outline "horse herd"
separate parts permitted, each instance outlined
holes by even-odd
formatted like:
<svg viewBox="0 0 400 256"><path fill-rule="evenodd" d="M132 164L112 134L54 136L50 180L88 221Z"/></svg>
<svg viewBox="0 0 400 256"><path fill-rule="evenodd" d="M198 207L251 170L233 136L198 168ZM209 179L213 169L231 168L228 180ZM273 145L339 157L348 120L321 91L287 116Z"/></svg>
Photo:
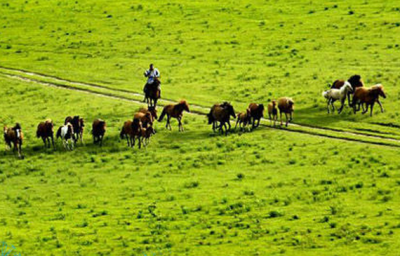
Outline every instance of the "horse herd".
<svg viewBox="0 0 400 256"><path fill-rule="evenodd" d="M134 147L137 140L139 149L142 145L146 147L149 143L151 138L155 133L153 126L155 120L162 121L166 116L166 128L171 130L170 118L177 118L179 131L184 131L182 120L184 110L190 112L188 103L184 100L176 104L165 105L159 119L157 115L156 102L153 105L148 102L148 108L142 108L134 114L132 119L125 121L121 129L120 134L120 139L126 139L128 147ZM328 113L330 113L330 107L335 110L333 103L338 100L342 103L338 111L339 115L343 109L346 98L347 97L349 106L353 108L354 113L360 110L360 106L362 106L364 115L370 107L372 117L373 107L375 103L379 104L382 112L384 111L381 103L379 97L387 98L383 87L380 83L369 88L364 87L364 83L359 75L355 75L346 80L337 80L332 84L331 88L321 94L327 99L328 107ZM207 115L208 123L211 125L214 132L218 129L219 132L227 134L231 127L231 117L236 118L235 130L238 125L240 130L244 131L248 125L248 130L258 127L261 119L264 115L265 108L263 104L250 103L247 109L243 112L236 114L232 105L226 101L220 104L214 104ZM69 116L64 120L64 124L58 128L56 135L56 139L61 139L65 149L69 150L73 150L75 144L80 140L83 145L83 135L85 124L83 118L76 116ZM280 125L283 125L282 115L285 114L286 120L286 127L293 118L294 104L293 98L283 97L277 100L273 100L267 105L268 114L271 124L275 126L278 119L278 110L280 115ZM21 126L18 122L14 127L4 127L4 138L6 145L6 149L13 147L14 151L17 151L20 158L23 158L22 151L23 134ZM52 119L48 119L38 124L36 133L36 137L42 139L45 147L51 147L55 148L54 139L54 125ZM93 121L91 133L93 137L93 143L102 146L104 136L106 132L106 122L100 118ZM352 95L352 101L349 100Z"/></svg>

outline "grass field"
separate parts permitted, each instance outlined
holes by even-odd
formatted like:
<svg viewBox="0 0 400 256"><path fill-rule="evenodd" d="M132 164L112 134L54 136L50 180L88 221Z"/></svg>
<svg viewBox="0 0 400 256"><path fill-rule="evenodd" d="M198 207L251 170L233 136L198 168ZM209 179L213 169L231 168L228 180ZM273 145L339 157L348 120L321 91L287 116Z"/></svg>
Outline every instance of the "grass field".
<svg viewBox="0 0 400 256"><path fill-rule="evenodd" d="M157 133L146 150L130 149L119 138L119 131L124 121L130 119L140 104L20 81L3 76L17 72L0 69L0 123L10 125L20 121L25 135L23 149L25 160L19 160L9 151L0 153L0 240L14 245L21 255L321 255L397 255L400 248L399 235L400 164L397 147L346 141L263 127L251 133L234 132L228 136L213 135L204 116L184 113L185 132L179 134L176 120L172 122L173 132L167 131L161 123L156 124ZM161 72L163 97L174 100L185 98L192 104L207 106L225 100L232 101L236 111L242 111L251 102L266 103L281 96L292 96L296 102L295 123L399 138L399 78L400 4L396 1L209 1L163 1L138 2L91 0L65 1L7 0L0 2L0 66L31 71L77 81L99 84L111 88L95 90L119 96L132 97L114 89L141 92L144 83L143 72L152 61ZM336 79L349 77L356 73L361 74L367 86L382 82L389 97L383 101L386 112L381 114L377 108L373 117L352 114L348 108L340 115L327 115L321 92ZM86 119L85 143L71 152L63 150L59 140L55 151L43 149L41 140L35 138L36 124L51 117L58 128L66 116L79 114ZM89 133L91 122L96 118L106 119L108 127L103 149L93 145ZM41 80L54 82L50 77Z"/></svg>

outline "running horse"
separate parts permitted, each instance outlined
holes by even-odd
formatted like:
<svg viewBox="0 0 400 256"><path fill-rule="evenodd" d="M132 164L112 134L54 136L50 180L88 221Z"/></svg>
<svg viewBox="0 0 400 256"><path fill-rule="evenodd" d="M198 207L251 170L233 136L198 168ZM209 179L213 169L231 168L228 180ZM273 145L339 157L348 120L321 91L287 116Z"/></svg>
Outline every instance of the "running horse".
<svg viewBox="0 0 400 256"><path fill-rule="evenodd" d="M148 107L152 107L156 108L158 99L161 98L161 90L159 89L159 85L161 84L160 80L157 78L155 78L153 83L151 84L147 84L147 89L145 95L145 101L147 102L148 106Z"/></svg>
<svg viewBox="0 0 400 256"><path fill-rule="evenodd" d="M184 111L190 112L188 103L184 100L183 100L176 104L170 104L165 106L159 119L157 121L161 122L166 114L167 118L166 125L166 128L171 130L170 120L171 118L172 117L177 119L179 123L179 131L184 131L184 130L182 122L183 112Z"/></svg>
<svg viewBox="0 0 400 256"><path fill-rule="evenodd" d="M352 91L348 91L347 94L348 103L351 108L350 94L351 95L355 93L356 88L360 87L364 87L364 83L360 75L352 75L347 81L349 83L350 83ZM345 80L338 80L334 81L331 87L331 89L339 89L344 86L346 81Z"/></svg>
<svg viewBox="0 0 400 256"><path fill-rule="evenodd" d="M222 134L223 132L223 126L225 129L225 136L231 128L230 119L230 115L234 118L236 118L235 112L233 107L230 103L226 102L225 102L221 104L214 104L210 110L209 114L207 114L208 122L208 124L213 124L213 128L212 126L214 133L217 127L217 122L221 123L220 124L219 126L219 130ZM228 129L226 124L228 124L229 129Z"/></svg>
<svg viewBox="0 0 400 256"><path fill-rule="evenodd" d="M12 128L8 128L5 126L3 130L4 134L4 138L6 145L6 149L11 147L12 143L14 147L13 151L17 151L20 159L23 159L24 157L22 154L22 150L23 134L21 129L21 125L19 123L15 123L17 124Z"/></svg>

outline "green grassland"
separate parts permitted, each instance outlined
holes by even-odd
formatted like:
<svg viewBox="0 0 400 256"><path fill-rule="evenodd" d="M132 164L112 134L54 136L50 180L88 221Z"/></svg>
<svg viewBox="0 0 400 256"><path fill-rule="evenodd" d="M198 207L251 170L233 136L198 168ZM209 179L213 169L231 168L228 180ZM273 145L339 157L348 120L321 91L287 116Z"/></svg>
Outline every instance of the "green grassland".
<svg viewBox="0 0 400 256"><path fill-rule="evenodd" d="M291 132L263 127L251 133L234 133L227 136L213 135L203 116L184 113L185 132L179 134L176 120L172 122L173 132L167 131L161 123L156 124L157 133L146 150L130 149L119 137L120 127L141 106L135 103L8 79L0 69L0 124L21 123L25 134L23 149L26 159L20 160L10 151L0 153L0 240L12 244L24 255L160 255L362 255L397 255L399 250L400 214L400 184L398 148L333 139L297 133L300 128L292 127ZM141 92L144 83L143 72L152 61L161 72L163 97L174 100L185 98L192 104L207 106L225 100L232 101L236 111L242 111L251 102L266 103L281 96L292 96L296 103L294 121L301 124L400 138L399 78L400 6L399 1L257 1L160 1L50 0L2 0L0 4L0 66L37 72L72 80L99 84L107 87L95 91L133 99L137 97L113 89ZM383 101L386 112L380 113L377 108L373 117L352 113L348 108L339 116L326 114L326 104L320 93L337 78L347 78L356 73L361 74L367 86L382 82L389 97ZM71 152L63 150L59 140L55 151L43 148L42 141L35 137L37 123L51 117L58 127L67 115L79 115L86 119L85 143ZM103 148L93 145L89 133L91 122L96 118L106 119L108 127ZM66 83L71 87L85 88L81 85ZM41 81L56 82L51 77ZM9 69L6 74L17 74Z"/></svg>
<svg viewBox="0 0 400 256"><path fill-rule="evenodd" d="M146 150L130 149L118 137L121 124L140 106L126 102L1 78L1 123L10 124L21 120L25 135L24 151L25 160L18 160L10 151L1 153L0 164L0 238L17 247L24 255L140 255L161 252L165 255L265 255L270 254L307 255L371 255L375 254L396 255L399 247L398 233L400 228L398 203L400 184L398 149L380 146L366 146L362 144L289 133L283 131L263 128L250 133L235 133L228 136L213 135L203 116L185 114L185 133L178 133L176 120L172 132L165 130L163 124L156 123L157 133ZM79 114L88 120L84 146L80 145L72 152L63 150L58 140L56 151L43 149L41 140L35 138L35 128L39 121L51 116L57 125L62 124L65 115ZM100 117L109 122L104 147L100 148L92 144L89 131L90 121Z"/></svg>

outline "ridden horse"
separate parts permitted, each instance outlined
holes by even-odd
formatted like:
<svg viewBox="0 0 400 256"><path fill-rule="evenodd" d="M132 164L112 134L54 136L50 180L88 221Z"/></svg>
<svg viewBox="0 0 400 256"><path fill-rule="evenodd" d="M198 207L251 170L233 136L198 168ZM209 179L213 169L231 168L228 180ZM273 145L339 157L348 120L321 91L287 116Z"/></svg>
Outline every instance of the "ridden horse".
<svg viewBox="0 0 400 256"><path fill-rule="evenodd" d="M239 129L243 132L247 124L251 123L251 111L249 107L245 112L237 114L237 119L235 127L235 131L236 130L238 123L239 125Z"/></svg>
<svg viewBox="0 0 400 256"><path fill-rule="evenodd" d="M154 120L158 118L156 107L152 106L150 106L146 109L147 108L141 108L140 107L139 112L146 113L144 114L149 113L152 115L151 121L152 120L153 123L154 121Z"/></svg>
<svg viewBox="0 0 400 256"><path fill-rule="evenodd" d="M71 123L73 127L74 133L73 140L74 138L75 144L79 138L81 142L83 145L83 136L84 126L85 126L83 118L81 118L78 116L74 116L73 118L70 116L68 116L65 120L64 124Z"/></svg>
<svg viewBox="0 0 400 256"><path fill-rule="evenodd" d="M75 141L74 138L74 128L72 124L68 122L67 123L66 125L60 126L56 134L56 139L61 138L62 140L63 145L65 149L73 150Z"/></svg>
<svg viewBox="0 0 400 256"><path fill-rule="evenodd" d="M156 107L158 99L161 97L161 92L159 88L159 86L161 83L158 78L155 78L153 83L151 84L147 84L147 89L145 95L145 102L146 100L149 107L151 106Z"/></svg>
<svg viewBox="0 0 400 256"><path fill-rule="evenodd" d="M140 139L141 135L141 131L143 127L141 121L138 119L133 119L133 121L129 120L125 122L121 130L120 134L120 138L122 139L126 138L128 147L134 147L136 137L137 137L139 144L139 150L141 147L141 141Z"/></svg>
<svg viewBox="0 0 400 256"><path fill-rule="evenodd" d="M327 99L327 103L328 113L329 115L330 111L329 106L331 106L333 112L335 109L333 104L336 100L340 100L341 104L341 106L338 111L339 115L343 109L345 100L346 100L346 96L353 92L351 85L349 82L345 81L344 85L339 89L331 89L326 91L322 93L322 96L326 98Z"/></svg>
<svg viewBox="0 0 400 256"><path fill-rule="evenodd" d="M285 113L286 121L286 127L287 127L289 122L293 120L292 114L294 110L294 102L291 98L285 97L281 97L283 98L278 99L278 108L280 113L281 127L283 124L282 117L282 113ZM288 114L290 115L290 119L288 119Z"/></svg>
<svg viewBox="0 0 400 256"><path fill-rule="evenodd" d="M360 87L364 87L364 85L363 80L362 80L360 75L352 75L347 81L347 82L349 82L352 88L353 93L354 93L356 88ZM331 89L340 89L345 83L346 82L345 80L338 80L334 81L331 87ZM348 102L349 106L351 107L350 97L351 93L349 93L347 94Z"/></svg>
<svg viewBox="0 0 400 256"><path fill-rule="evenodd" d="M252 127L253 129L259 126L260 122L260 120L264 115L264 106L263 104L251 103L250 103L248 107L250 109L252 121ZM257 119L257 126L255 123Z"/></svg>
<svg viewBox="0 0 400 256"><path fill-rule="evenodd" d="M225 127L225 133L227 136L228 130L226 123L227 123L229 127L229 131L231 129L230 118L231 115L234 118L236 118L235 112L233 107L230 103L226 102L225 102L221 104L215 104L210 110L209 114L207 114L208 120L208 124L212 124L213 126L213 131L215 132L216 127L216 123L219 122L220 123L219 127L219 131L223 134L223 130L222 127Z"/></svg>
<svg viewBox="0 0 400 256"><path fill-rule="evenodd" d="M175 118L178 120L179 124L179 131L184 131L183 125L182 122L183 111L185 111L190 112L188 103L184 100L183 100L176 104L171 104L167 105L164 107L159 119L157 120L160 122L162 121L165 115L167 115L166 128L172 130L172 128L170 124L170 121L171 117Z"/></svg>
<svg viewBox="0 0 400 256"><path fill-rule="evenodd" d="M37 128L36 137L38 138L42 138L43 142L44 142L44 146L50 148L52 143L53 147L54 148L55 148L54 141L54 135L53 126L54 128L53 121L50 119L48 119L43 122L39 123L38 127ZM50 142L51 139L51 144Z"/></svg>
<svg viewBox="0 0 400 256"><path fill-rule="evenodd" d="M380 101L379 100L379 95L386 99L386 95L383 87L380 83L369 88L361 87L356 89L356 90L353 96L353 102L352 100L353 109L354 113L355 113L360 110L360 105L364 104L365 102L366 106L366 107L365 111L364 108L362 114L365 114L368 110L369 105L370 107L370 116L372 116L374 104L376 102L380 105L382 113L384 110Z"/></svg>
<svg viewBox="0 0 400 256"><path fill-rule="evenodd" d="M97 119L93 121L92 128L93 143L95 144L99 143L100 148L102 145L103 140L105 132L106 132L106 123L105 121L100 119Z"/></svg>
<svg viewBox="0 0 400 256"><path fill-rule="evenodd" d="M13 152L17 151L18 153L19 158L23 159L24 157L22 154L22 149L23 135L21 127L19 123L15 123L17 124L13 127L12 128L8 128L5 126L3 130L4 134L4 138L6 146L6 151L7 149L7 148L11 148L11 144L13 144Z"/></svg>
<svg viewBox="0 0 400 256"><path fill-rule="evenodd" d="M268 113L271 125L272 127L272 120L274 120L274 126L275 126L277 119L278 111L276 105L277 105L275 100L274 100L268 104Z"/></svg>

